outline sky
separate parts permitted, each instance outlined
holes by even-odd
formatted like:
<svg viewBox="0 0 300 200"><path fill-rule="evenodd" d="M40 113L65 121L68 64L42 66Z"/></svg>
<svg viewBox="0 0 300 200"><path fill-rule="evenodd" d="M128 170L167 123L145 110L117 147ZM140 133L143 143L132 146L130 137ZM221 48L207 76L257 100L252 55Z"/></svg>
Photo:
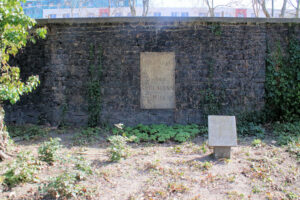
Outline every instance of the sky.
<svg viewBox="0 0 300 200"><path fill-rule="evenodd" d="M197 5L201 7L206 7L203 0L150 0L151 4L154 5L156 6L154 7L196 7ZM231 7L247 8L252 8L252 0L214 0L214 4L215 6L220 5L224 5L228 4L233 1L237 2L239 2ZM275 9L281 9L283 1L284 0L274 0L274 5ZM290 2L292 2L295 6L296 4L296 0L288 0L288 3L287 8L293 9ZM271 8L272 2L271 0L267 0L267 8Z"/></svg>

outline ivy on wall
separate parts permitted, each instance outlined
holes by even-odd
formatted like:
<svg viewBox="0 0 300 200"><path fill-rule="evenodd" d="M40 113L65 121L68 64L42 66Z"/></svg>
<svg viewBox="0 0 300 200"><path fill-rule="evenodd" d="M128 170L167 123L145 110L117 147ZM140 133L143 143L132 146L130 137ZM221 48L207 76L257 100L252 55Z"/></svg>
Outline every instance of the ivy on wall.
<svg viewBox="0 0 300 200"><path fill-rule="evenodd" d="M102 69L102 47L100 46L99 45L97 50L95 45L91 45L90 48L89 58L90 62L88 72L89 78L87 86L88 92L88 111L89 115L88 120L88 126L90 127L94 127L98 125L99 123L100 114L101 110L101 85L100 81Z"/></svg>
<svg viewBox="0 0 300 200"><path fill-rule="evenodd" d="M278 42L277 49L273 52L268 52L269 54L267 59L266 70L266 110L269 116L272 120L291 121L296 121L300 120L300 41L293 37L290 39L287 51L283 54L282 48Z"/></svg>

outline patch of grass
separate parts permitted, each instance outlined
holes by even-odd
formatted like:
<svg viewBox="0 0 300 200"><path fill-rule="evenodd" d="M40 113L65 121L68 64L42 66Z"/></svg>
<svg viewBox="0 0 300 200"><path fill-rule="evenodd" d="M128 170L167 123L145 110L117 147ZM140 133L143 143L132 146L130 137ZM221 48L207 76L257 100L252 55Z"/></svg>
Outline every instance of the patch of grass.
<svg viewBox="0 0 300 200"><path fill-rule="evenodd" d="M236 178L236 176L234 175L230 176L227 178L227 180L228 182L233 183L235 182Z"/></svg>
<svg viewBox="0 0 300 200"><path fill-rule="evenodd" d="M260 188L256 186L253 186L252 189L252 193L257 194L261 192Z"/></svg>
<svg viewBox="0 0 300 200"><path fill-rule="evenodd" d="M226 193L228 198L228 199L233 200L240 200L245 199L245 195L243 193L239 193L236 191L231 191Z"/></svg>
<svg viewBox="0 0 300 200"><path fill-rule="evenodd" d="M45 162L49 164L49 165L53 165L54 162L58 159L58 155L57 152L61 147L60 143L61 139L59 138L53 138L55 139L50 138L50 140L45 142L40 146L38 150L39 158L40 160Z"/></svg>
<svg viewBox="0 0 300 200"><path fill-rule="evenodd" d="M193 161L189 163L189 166L199 169L203 171L206 171L212 168L213 165L212 162L206 161L204 163L197 161Z"/></svg>
<svg viewBox="0 0 300 200"><path fill-rule="evenodd" d="M289 143L288 144L288 152L296 157L297 160L300 161L300 138L297 140L298 141L294 140Z"/></svg>
<svg viewBox="0 0 300 200"><path fill-rule="evenodd" d="M22 140L36 140L44 137L48 135L49 129L50 128L46 128L39 126L35 125L31 125L19 126L14 125L12 126L7 126L10 137L14 138L17 137L21 139Z"/></svg>
<svg viewBox="0 0 300 200"><path fill-rule="evenodd" d="M22 152L18 154L16 158L13 162L8 164L7 167L8 170L3 174L3 183L10 188L15 186L21 183L38 181L38 179L36 175L38 171L39 171L41 166L38 160L29 152Z"/></svg>
<svg viewBox="0 0 300 200"><path fill-rule="evenodd" d="M184 193L188 191L190 189L187 186L182 183L172 182L173 183L169 183L168 186L168 191L171 193Z"/></svg>
<svg viewBox="0 0 300 200"><path fill-rule="evenodd" d="M290 200L295 200L299 199L300 196L290 191L285 191L285 193L286 197Z"/></svg>
<svg viewBox="0 0 300 200"><path fill-rule="evenodd" d="M101 129L98 127L93 128L89 127L81 130L80 131L80 132L75 134L72 139L73 141L73 145L86 145L91 143L95 141L100 134L101 133Z"/></svg>

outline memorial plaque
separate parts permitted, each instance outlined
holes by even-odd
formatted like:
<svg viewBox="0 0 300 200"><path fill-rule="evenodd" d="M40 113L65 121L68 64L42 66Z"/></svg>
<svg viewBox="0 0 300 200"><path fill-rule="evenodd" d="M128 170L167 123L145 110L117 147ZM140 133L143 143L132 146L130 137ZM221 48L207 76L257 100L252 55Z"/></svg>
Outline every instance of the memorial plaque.
<svg viewBox="0 0 300 200"><path fill-rule="evenodd" d="M208 122L209 142L209 146L220 147L237 146L237 138L236 125L236 121L235 116L215 116L211 115L213 116L208 116Z"/></svg>
<svg viewBox="0 0 300 200"><path fill-rule="evenodd" d="M175 108L175 54L172 52L142 52L140 55L140 62L141 80L140 84L141 88L141 98L140 100L141 104L141 108L146 109L171 109Z"/></svg>

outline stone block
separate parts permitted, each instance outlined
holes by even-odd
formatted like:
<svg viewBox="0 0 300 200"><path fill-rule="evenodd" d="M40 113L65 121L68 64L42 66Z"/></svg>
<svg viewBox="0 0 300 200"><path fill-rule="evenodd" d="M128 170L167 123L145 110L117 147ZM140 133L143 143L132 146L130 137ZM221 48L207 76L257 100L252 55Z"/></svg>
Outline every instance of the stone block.
<svg viewBox="0 0 300 200"><path fill-rule="evenodd" d="M209 116L208 119L209 138L209 142L208 144L214 148L214 156L216 159L225 158L230 158L231 156L231 147L233 146L237 146L237 140L236 123L235 116Z"/></svg>
<svg viewBox="0 0 300 200"><path fill-rule="evenodd" d="M209 140L208 142L209 146L214 146L212 147L219 146L223 147L226 146L237 146L237 138L236 125L236 121L235 116L218 116L210 115L212 116L208 116L208 124Z"/></svg>
<svg viewBox="0 0 300 200"><path fill-rule="evenodd" d="M213 153L215 158L217 159L224 158L230 159L231 157L231 147L227 147L228 146L224 147L214 147Z"/></svg>

